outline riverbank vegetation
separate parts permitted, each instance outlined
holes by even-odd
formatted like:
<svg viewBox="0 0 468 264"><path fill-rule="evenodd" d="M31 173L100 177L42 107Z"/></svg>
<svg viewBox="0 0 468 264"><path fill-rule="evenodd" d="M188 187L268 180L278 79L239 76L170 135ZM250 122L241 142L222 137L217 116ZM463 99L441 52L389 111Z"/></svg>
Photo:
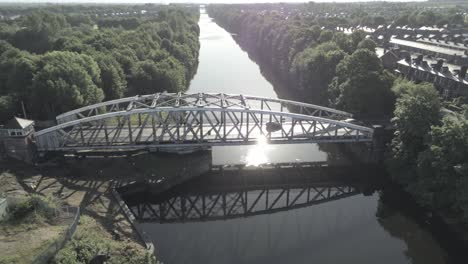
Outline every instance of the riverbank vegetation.
<svg viewBox="0 0 468 264"><path fill-rule="evenodd" d="M458 103L459 111L450 111L442 107L453 102L443 102L432 84L417 84L399 79L393 74L383 69L382 64L375 53L376 43L365 38L366 32L356 31L350 34L328 30L330 26L353 26L360 16L348 16L363 10L372 10L376 4L310 4L223 5L210 5L207 10L217 23L236 35L236 40L262 64L269 68L287 84L287 88L294 99L341 109L351 112L359 119L391 120L396 131L390 146L388 167L393 179L416 198L419 204L448 216L456 223L468 223L468 126L466 105ZM447 8L435 15L418 8L410 10L406 4L378 3L384 5L389 4L396 8L403 8L405 12L396 14L386 7L372 14L382 15L383 19L372 18L371 20L402 20L402 15L416 19L413 25L428 24L422 17L427 15L431 23L439 19L457 19L454 13Z"/></svg>
<svg viewBox="0 0 468 264"><path fill-rule="evenodd" d="M68 264L91 263L94 258L99 254L106 257L106 263L113 264L156 264L156 259L150 252L146 252L142 249L137 249L130 246L126 246L122 243L115 242L107 237L107 233L98 225L94 219L88 216L83 216L80 220L76 233L72 240L54 257L52 263L57 264Z"/></svg>
<svg viewBox="0 0 468 264"><path fill-rule="evenodd" d="M199 30L197 23L199 15L197 7L150 5L101 5L82 6L66 5L61 8L47 5L31 6L7 6L0 7L0 13L4 16L0 23L0 118L3 122L15 114L22 113L22 104L29 118L40 119L53 119L58 114L72 109L106 100L127 96L167 91L172 92L185 91L197 69L199 46L198 38Z"/></svg>
<svg viewBox="0 0 468 264"><path fill-rule="evenodd" d="M154 256L139 241L137 235L133 230L111 193L113 181L127 181L131 174L132 180L141 180L141 171L134 169L141 167L154 168L146 164L155 164L158 160L145 154L137 158L119 158L105 159L73 160L58 162L54 161L38 166L26 166L21 162L11 160L7 162L0 163L0 194L11 199L15 197L22 201L18 207L12 204L16 208L27 208L14 211L22 212L27 211L28 215L21 226L10 224L6 222L0 223L0 264L25 263L31 263L45 255L49 258L53 258L53 254L60 249L67 230L75 216L69 217L65 208L69 207L80 208L80 217L78 226L72 238L54 258L53 263L89 263L89 257L93 258L99 253L110 256L108 263L134 263L143 264L154 263ZM49 208L65 207L59 214L60 218L67 218L57 222L54 217L50 220L42 216L35 218L42 221L31 222L35 212L31 211L30 200L22 200L27 197L39 197L41 201L49 201L45 210L35 209L38 215L48 215ZM175 156L170 164L176 164L181 161ZM168 165L167 160L159 163ZM172 168L179 168L176 166L168 166ZM54 244L59 246L49 247Z"/></svg>
<svg viewBox="0 0 468 264"><path fill-rule="evenodd" d="M24 192L14 176L9 173L0 173L0 193L7 198L8 204L7 214L0 222L0 264L23 263L32 263L42 254L58 240L62 237L68 226L68 222L64 221L56 216L57 210L62 204L60 200L52 196L45 196L34 194L29 194Z"/></svg>
<svg viewBox="0 0 468 264"><path fill-rule="evenodd" d="M60 201L52 196L46 197L38 195L31 195L9 200L8 207L8 217L4 224L7 224L7 226L14 226L19 227L19 226L39 224L43 222L50 222L54 220L56 211L60 205ZM30 228L29 226L24 229Z"/></svg>
<svg viewBox="0 0 468 264"><path fill-rule="evenodd" d="M452 112L442 114L441 108L442 104L436 91L430 84L414 84L407 81L400 81L395 86L398 97L395 111L394 120L396 131L391 146L392 157L388 162L393 179L405 187L416 199L420 204L443 213L456 221L468 223L468 108L466 104L460 113Z"/></svg>

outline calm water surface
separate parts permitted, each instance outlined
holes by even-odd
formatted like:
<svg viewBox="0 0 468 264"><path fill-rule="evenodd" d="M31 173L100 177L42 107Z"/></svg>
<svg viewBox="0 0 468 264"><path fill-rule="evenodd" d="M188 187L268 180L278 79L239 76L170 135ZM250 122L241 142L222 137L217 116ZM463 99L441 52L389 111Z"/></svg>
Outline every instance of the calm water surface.
<svg viewBox="0 0 468 264"><path fill-rule="evenodd" d="M376 217L383 209L378 193L368 196L358 194L313 205L265 214L229 219L167 223L149 222L141 223L142 228L155 244L157 256L166 264L253 263L386 263L392 264L407 263L446 263L445 253L430 235L410 219L397 212L393 212L383 217ZM257 95L267 97L277 97L272 85L261 75L259 68L236 43L230 34L213 22L206 14L202 13L199 24L201 31L200 36L201 46L198 71L190 86L189 92L216 92ZM271 146L259 142L257 146L227 147L217 147L212 149L212 164L245 164L255 166L266 163L318 161L331 161L331 157L315 144ZM258 192L265 187L243 186ZM209 194L207 199L213 201L215 196ZM301 192L300 188L292 191L297 194Z"/></svg>

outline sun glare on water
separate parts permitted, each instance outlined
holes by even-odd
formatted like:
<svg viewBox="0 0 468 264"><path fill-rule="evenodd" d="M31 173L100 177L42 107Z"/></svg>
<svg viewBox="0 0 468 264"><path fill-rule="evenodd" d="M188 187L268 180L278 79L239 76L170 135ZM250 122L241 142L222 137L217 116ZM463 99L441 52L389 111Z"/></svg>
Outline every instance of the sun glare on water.
<svg viewBox="0 0 468 264"><path fill-rule="evenodd" d="M248 151L246 155L243 159L243 162L245 162L247 167L248 166L253 166L257 167L263 164L265 164L269 163L268 154L267 156L268 152L273 148L268 144L267 139L264 135L261 135L257 140L257 144L251 147Z"/></svg>

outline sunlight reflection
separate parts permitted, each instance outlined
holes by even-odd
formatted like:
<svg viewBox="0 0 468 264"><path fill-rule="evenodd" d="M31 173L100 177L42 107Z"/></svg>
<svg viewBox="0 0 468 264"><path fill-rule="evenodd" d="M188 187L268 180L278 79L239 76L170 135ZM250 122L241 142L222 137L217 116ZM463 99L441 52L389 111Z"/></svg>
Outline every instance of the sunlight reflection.
<svg viewBox="0 0 468 264"><path fill-rule="evenodd" d="M269 163L268 155L267 155L269 151L273 149L273 147L272 146L268 144L267 139L264 135L262 135L257 138L257 144L248 149L246 156L241 160L246 163L246 166L253 166L257 167L263 164L265 164Z"/></svg>

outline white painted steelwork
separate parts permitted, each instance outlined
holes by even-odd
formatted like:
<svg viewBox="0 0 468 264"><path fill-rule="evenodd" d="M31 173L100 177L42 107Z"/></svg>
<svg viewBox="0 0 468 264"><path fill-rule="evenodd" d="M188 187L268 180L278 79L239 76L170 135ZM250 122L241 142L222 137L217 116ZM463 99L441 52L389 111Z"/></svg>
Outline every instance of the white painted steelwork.
<svg viewBox="0 0 468 264"><path fill-rule="evenodd" d="M167 94L163 93L119 99L82 108L57 116L58 125L35 133L36 142L39 151L71 151L86 150L91 151L137 149L168 147L234 145L255 144L258 138L265 137L270 144L310 143L327 142L354 142L371 141L373 132L371 128L350 123L346 121L352 115L345 112L323 107L298 102L241 95L213 94ZM274 127L274 131L266 127Z"/></svg>

